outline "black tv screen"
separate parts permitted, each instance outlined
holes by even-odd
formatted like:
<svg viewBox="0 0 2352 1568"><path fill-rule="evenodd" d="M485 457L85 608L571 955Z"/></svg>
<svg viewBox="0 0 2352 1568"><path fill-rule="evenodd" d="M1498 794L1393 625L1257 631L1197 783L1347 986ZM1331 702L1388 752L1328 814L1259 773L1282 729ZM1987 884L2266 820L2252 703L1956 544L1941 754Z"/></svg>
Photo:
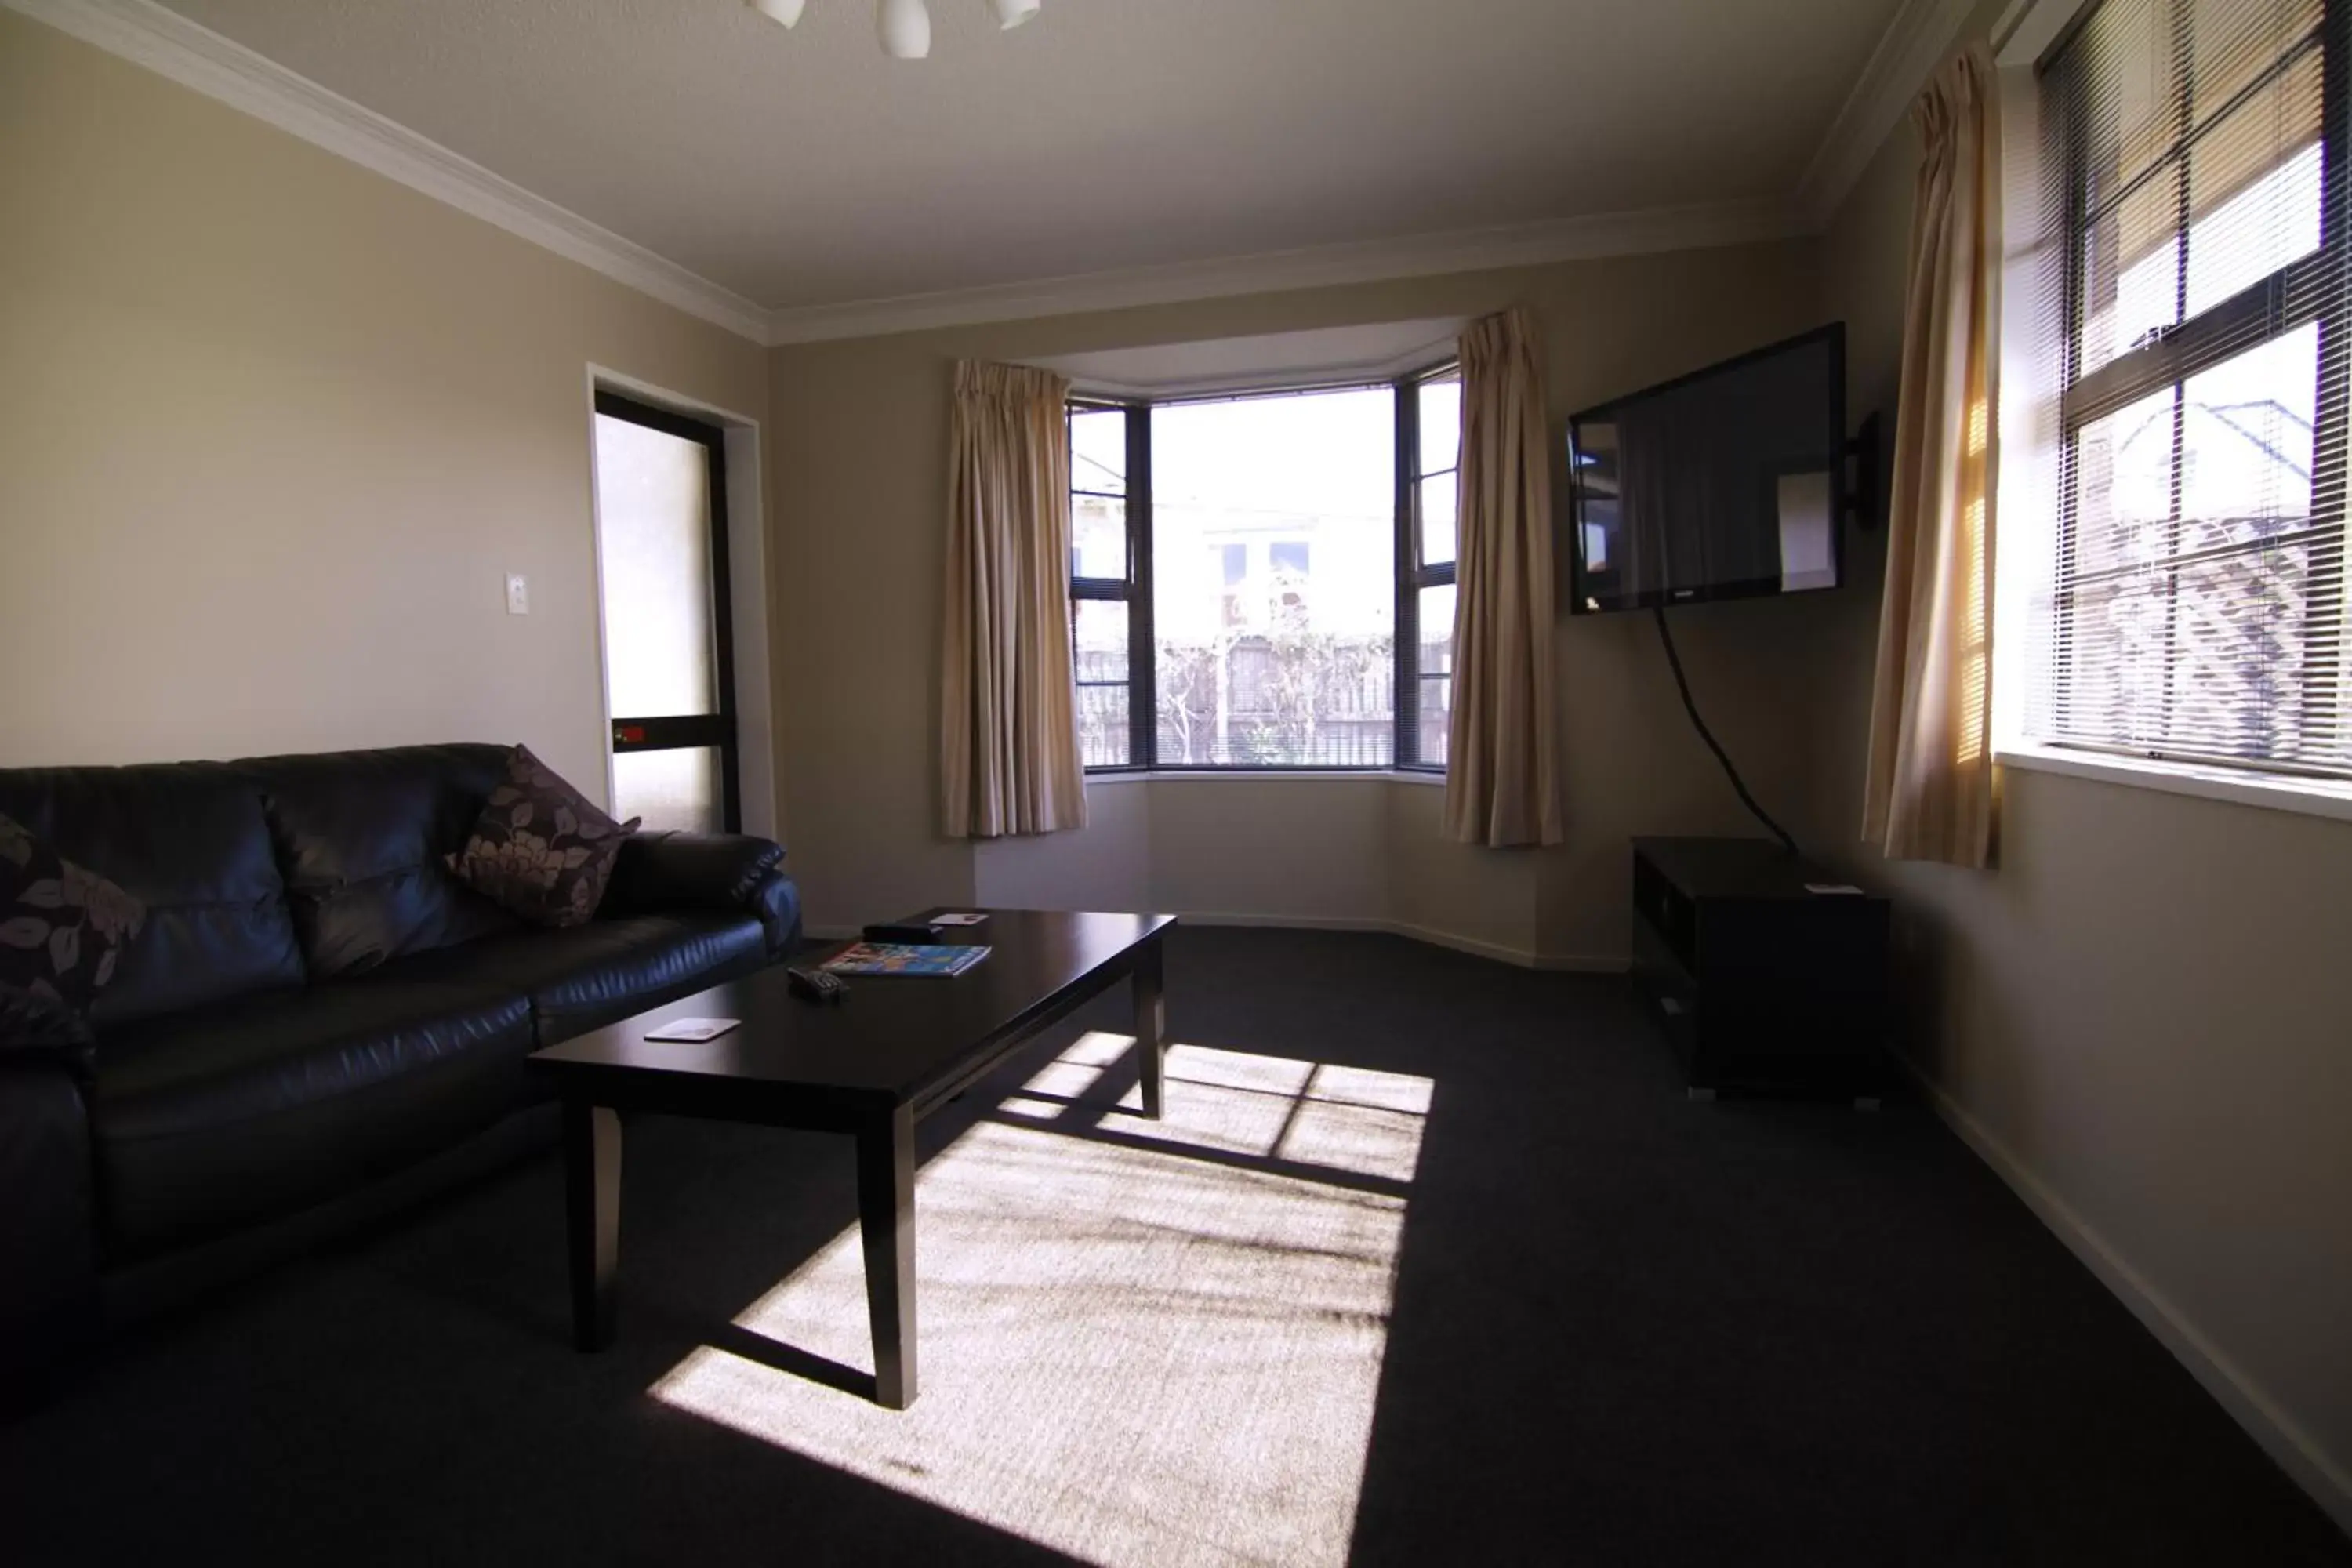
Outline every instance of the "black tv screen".
<svg viewBox="0 0 2352 1568"><path fill-rule="evenodd" d="M1840 322L1572 416L1569 428L1570 610L1584 614L1836 587L1842 575L1844 342Z"/></svg>

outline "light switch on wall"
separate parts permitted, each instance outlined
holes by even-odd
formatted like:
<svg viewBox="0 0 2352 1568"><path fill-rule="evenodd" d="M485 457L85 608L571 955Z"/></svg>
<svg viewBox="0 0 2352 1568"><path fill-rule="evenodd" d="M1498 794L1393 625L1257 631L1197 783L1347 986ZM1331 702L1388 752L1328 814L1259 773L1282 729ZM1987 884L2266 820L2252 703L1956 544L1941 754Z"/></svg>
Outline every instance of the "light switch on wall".
<svg viewBox="0 0 2352 1568"><path fill-rule="evenodd" d="M508 614L518 616L528 615L530 611L529 594L527 580L522 574L509 574L506 578L506 599Z"/></svg>

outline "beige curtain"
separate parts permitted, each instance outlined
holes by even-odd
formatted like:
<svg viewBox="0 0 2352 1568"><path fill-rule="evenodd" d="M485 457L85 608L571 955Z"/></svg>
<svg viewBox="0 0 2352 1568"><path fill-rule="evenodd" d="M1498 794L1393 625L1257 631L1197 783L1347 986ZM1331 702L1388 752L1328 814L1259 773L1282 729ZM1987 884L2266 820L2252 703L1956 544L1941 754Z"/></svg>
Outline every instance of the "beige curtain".
<svg viewBox="0 0 2352 1568"><path fill-rule="evenodd" d="M1863 832L1891 857L1983 868L1991 853L1995 807L1990 731L1994 409L2000 256L1996 79L1990 55L1979 45L1948 64L1936 75L1913 111L1924 144L1911 236L1896 438Z"/></svg>
<svg viewBox="0 0 2352 1568"><path fill-rule="evenodd" d="M1463 400L1454 668L1444 827L1454 840L1497 847L1557 844L1562 836L1556 783L1553 646L1554 589L1549 426L1537 336L1528 311L1515 310L1475 322L1461 341Z"/></svg>
<svg viewBox="0 0 2352 1568"><path fill-rule="evenodd" d="M962 362L954 374L942 685L942 761L945 832L952 837L987 837L1082 827L1086 822L1083 773L1076 727L1069 603L1071 532L1066 379L1034 369Z"/></svg>

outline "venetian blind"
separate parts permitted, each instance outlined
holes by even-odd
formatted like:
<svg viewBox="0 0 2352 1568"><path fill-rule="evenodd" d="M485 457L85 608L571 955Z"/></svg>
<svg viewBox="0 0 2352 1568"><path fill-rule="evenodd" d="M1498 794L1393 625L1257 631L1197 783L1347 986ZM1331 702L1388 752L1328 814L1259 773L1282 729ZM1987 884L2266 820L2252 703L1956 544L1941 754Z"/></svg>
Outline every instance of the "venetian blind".
<svg viewBox="0 0 2352 1568"><path fill-rule="evenodd" d="M2352 358L2347 289L2346 5L2315 0L2104 0L2049 61L2042 79L2046 168L2043 232L2063 237L2063 305L2038 313L2053 334L2044 362L2062 368L2060 514L2030 727L2043 741L2152 757L2320 773L2352 773L2344 533L2347 379Z"/></svg>

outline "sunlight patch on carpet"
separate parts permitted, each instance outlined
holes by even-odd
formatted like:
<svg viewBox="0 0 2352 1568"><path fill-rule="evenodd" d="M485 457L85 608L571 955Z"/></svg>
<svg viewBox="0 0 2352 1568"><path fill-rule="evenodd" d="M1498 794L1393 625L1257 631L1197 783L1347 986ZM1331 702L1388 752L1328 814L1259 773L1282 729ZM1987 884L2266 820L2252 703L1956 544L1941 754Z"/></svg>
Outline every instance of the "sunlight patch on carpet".
<svg viewBox="0 0 2352 1568"><path fill-rule="evenodd" d="M1169 1052L1168 1118L1153 1122L1086 1093L1133 1042L1092 1033L920 1171L917 1194L920 1396L903 1413L711 1346L695 1351L652 1388L663 1402L1078 1558L1113 1567L1190 1563L1343 1564L1348 1553L1372 1419L1409 1183L1432 1093L1427 1079L1179 1045ZM857 1233L854 1226L735 1321L751 1332L861 1370L872 1368Z"/></svg>

